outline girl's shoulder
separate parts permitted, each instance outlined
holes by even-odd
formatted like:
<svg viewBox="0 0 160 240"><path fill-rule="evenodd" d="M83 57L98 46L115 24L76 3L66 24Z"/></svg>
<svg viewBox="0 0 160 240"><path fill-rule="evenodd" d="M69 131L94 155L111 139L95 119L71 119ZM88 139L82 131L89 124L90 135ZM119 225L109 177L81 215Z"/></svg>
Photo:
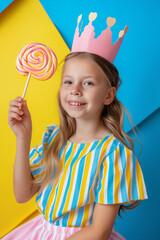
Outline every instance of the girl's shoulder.
<svg viewBox="0 0 160 240"><path fill-rule="evenodd" d="M50 133L51 133L57 129L59 129L59 125L55 124L51 124L49 125L44 129L44 133L47 133L45 132Z"/></svg>
<svg viewBox="0 0 160 240"><path fill-rule="evenodd" d="M134 155L135 155L135 151L136 150L132 149L117 138L112 134L110 138L110 141L108 141L108 139L107 138L107 142L109 142L107 149L106 150L107 156L112 155L116 156L118 153L118 155L122 155L127 156L127 154Z"/></svg>
<svg viewBox="0 0 160 240"><path fill-rule="evenodd" d="M53 124L51 124L47 126L44 130L42 138L42 142L44 143L48 142L51 138L55 137L59 131L59 125Z"/></svg>

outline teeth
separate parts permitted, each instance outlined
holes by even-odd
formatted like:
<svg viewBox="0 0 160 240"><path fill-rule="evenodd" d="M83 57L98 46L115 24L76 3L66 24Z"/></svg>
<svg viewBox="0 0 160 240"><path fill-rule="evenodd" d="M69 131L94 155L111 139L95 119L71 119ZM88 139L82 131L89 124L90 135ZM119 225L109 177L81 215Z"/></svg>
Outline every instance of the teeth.
<svg viewBox="0 0 160 240"><path fill-rule="evenodd" d="M77 105L75 106L81 105L85 105L82 103L83 104L75 102L70 102L71 105Z"/></svg>

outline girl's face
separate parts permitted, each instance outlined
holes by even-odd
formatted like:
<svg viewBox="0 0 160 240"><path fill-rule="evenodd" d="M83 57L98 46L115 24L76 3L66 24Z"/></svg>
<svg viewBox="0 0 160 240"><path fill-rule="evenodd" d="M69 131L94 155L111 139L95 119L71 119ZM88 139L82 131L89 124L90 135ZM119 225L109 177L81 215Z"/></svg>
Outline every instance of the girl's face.
<svg viewBox="0 0 160 240"><path fill-rule="evenodd" d="M100 116L103 109L104 105L108 103L107 101L108 91L109 87L107 87L107 80L105 75L98 65L90 60L84 57L75 57L66 61L64 66L62 75L62 79L60 89L60 98L62 106L69 116L74 117L72 118L94 119Z"/></svg>

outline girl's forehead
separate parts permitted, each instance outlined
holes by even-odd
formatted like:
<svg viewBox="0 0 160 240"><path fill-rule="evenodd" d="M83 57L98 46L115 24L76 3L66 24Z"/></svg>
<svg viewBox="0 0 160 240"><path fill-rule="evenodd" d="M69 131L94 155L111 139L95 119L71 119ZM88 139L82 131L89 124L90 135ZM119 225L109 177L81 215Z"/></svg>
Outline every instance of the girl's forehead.
<svg viewBox="0 0 160 240"><path fill-rule="evenodd" d="M98 64L94 62L95 61L89 59L85 57L75 57L66 61L64 65L62 74L64 75L67 74L78 74L76 73L87 74L98 75L102 74L102 71L98 65Z"/></svg>

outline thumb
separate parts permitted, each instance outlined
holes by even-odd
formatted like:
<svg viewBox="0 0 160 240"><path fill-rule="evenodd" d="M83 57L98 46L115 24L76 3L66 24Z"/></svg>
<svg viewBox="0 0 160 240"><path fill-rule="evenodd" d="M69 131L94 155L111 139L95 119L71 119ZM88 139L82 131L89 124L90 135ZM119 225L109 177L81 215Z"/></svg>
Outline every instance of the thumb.
<svg viewBox="0 0 160 240"><path fill-rule="evenodd" d="M26 100L24 100L23 103L23 111L26 116L30 116L30 112L29 111Z"/></svg>

